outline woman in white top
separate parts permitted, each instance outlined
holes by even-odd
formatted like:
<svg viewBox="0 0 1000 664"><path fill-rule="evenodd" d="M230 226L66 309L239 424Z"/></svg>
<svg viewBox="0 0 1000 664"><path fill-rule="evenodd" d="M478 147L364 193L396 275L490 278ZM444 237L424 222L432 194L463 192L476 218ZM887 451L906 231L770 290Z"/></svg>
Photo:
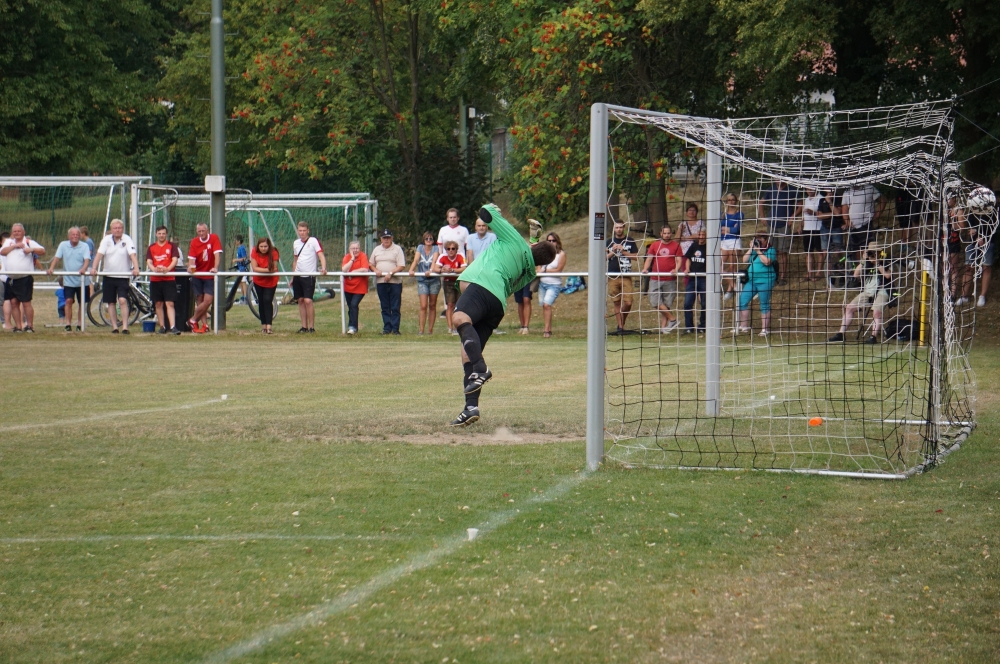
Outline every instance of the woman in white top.
<svg viewBox="0 0 1000 664"><path fill-rule="evenodd" d="M822 276L823 261L822 234L822 221L817 214L823 197L815 188L808 187L806 191L807 195L802 204L802 226L803 246L806 253L807 267L807 281L818 281ZM816 270L813 269L813 257L816 253Z"/></svg>
<svg viewBox="0 0 1000 664"><path fill-rule="evenodd" d="M551 232L546 236L546 240L556 246L557 252L555 259L547 265L536 268L536 272L541 276L539 286L539 295L543 306L544 324L543 337L552 337L551 327L553 306L561 290L564 280L560 277L545 276L554 273L558 273L564 271L566 260L566 255L562 248L561 240L557 233Z"/></svg>
<svg viewBox="0 0 1000 664"><path fill-rule="evenodd" d="M687 205L685 213L685 220L678 226L678 234L682 255L686 254L690 247L697 238L699 233L706 230L703 220L698 218L699 210L698 205L692 202Z"/></svg>

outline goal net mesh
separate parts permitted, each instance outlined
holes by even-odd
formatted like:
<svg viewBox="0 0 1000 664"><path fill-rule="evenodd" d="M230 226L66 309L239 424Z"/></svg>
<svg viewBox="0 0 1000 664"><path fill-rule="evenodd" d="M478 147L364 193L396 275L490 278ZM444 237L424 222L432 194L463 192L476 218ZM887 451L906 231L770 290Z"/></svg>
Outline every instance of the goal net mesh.
<svg viewBox="0 0 1000 664"><path fill-rule="evenodd" d="M901 477L929 466L966 437L974 425L974 375L968 359L975 323L977 286L997 225L996 210L975 196L976 186L961 178L953 158L951 106L945 102L788 116L723 120L657 115L638 110L609 109L609 215L634 245L609 231L605 414L609 458L633 466L756 469ZM718 399L710 409L707 394L709 348L718 334ZM720 331L705 330L705 301L722 309ZM702 300L707 284L698 267L721 272L719 289ZM708 201L709 178L721 178L722 202ZM721 174L708 173L705 151L721 156ZM700 230L710 238L701 246Z"/></svg>

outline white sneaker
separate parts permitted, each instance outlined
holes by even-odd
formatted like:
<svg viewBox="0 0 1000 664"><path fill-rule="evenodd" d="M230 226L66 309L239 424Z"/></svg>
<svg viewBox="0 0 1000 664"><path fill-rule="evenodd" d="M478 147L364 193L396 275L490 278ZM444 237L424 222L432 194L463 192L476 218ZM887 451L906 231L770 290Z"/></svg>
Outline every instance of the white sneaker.
<svg viewBox="0 0 1000 664"><path fill-rule="evenodd" d="M734 296L733 291L727 291L724 295L724 301L728 301L732 299Z"/></svg>
<svg viewBox="0 0 1000 664"><path fill-rule="evenodd" d="M960 297L954 302L954 306L962 306L970 302L969 298L965 297Z"/></svg>
<svg viewBox="0 0 1000 664"><path fill-rule="evenodd" d="M346 334L353 335L358 331L353 327L349 327Z"/></svg>
<svg viewBox="0 0 1000 664"><path fill-rule="evenodd" d="M678 327L678 321L676 320L671 320L664 329L665 332L670 332L674 330Z"/></svg>
<svg viewBox="0 0 1000 664"><path fill-rule="evenodd" d="M986 300L985 296L982 295L978 298L976 307L981 308L986 306Z"/></svg>
<svg viewBox="0 0 1000 664"><path fill-rule="evenodd" d="M767 337L768 335L768 330L764 329L759 333L760 338L761 337Z"/></svg>
<svg viewBox="0 0 1000 664"><path fill-rule="evenodd" d="M746 334L751 332L751 328L747 327L742 327L738 328L738 333L741 334Z"/></svg>

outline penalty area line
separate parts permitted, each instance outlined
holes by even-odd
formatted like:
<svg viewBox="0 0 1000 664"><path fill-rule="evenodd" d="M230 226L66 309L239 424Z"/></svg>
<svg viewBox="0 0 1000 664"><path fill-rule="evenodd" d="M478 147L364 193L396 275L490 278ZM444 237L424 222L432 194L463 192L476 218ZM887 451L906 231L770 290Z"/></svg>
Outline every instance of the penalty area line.
<svg viewBox="0 0 1000 664"><path fill-rule="evenodd" d="M206 401L172 406L103 413L85 417L36 423L4 426L0 428L0 432L16 431L52 427L66 426L128 416L166 412L188 409L223 402L223 399L211 399Z"/></svg>
<svg viewBox="0 0 1000 664"><path fill-rule="evenodd" d="M437 547L416 555L404 562L388 569L334 599L325 601L312 610L288 621L274 625L237 644L208 656L205 661L213 664L229 662L261 649L274 641L306 628L314 626L328 618L353 608L369 597L397 580L427 568L455 552L469 541L464 531L439 543ZM533 505L550 502L560 498L590 475L588 471L581 472L564 479L548 490L528 500L525 505ZM479 533L477 539L509 523L520 513L518 509L509 509L495 513L478 525Z"/></svg>
<svg viewBox="0 0 1000 664"><path fill-rule="evenodd" d="M290 535L258 533L238 534L200 535L156 534L142 535L105 535L38 537L18 537L0 538L0 545L66 543L137 542L166 541L211 542L246 542L274 540L279 541L380 541L401 538L391 535L380 535L376 536L343 534L335 535Z"/></svg>

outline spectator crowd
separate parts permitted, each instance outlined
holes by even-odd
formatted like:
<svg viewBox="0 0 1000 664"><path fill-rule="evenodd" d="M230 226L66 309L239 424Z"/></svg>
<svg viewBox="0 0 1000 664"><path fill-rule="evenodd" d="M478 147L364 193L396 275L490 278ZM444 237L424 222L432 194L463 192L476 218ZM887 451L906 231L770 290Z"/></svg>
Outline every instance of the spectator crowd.
<svg viewBox="0 0 1000 664"><path fill-rule="evenodd" d="M844 306L843 325L830 341L843 341L847 327L862 308L872 308L871 344L877 339L888 297L890 275L882 244L890 230L877 228L889 199L871 185L857 185L838 191L808 187L800 189L778 181L762 188L754 201L741 201L737 193L726 193L717 225L724 302L737 298L735 333L751 332L751 305L756 300L760 315L759 336L768 336L773 292L795 279L811 282L822 281L827 288L861 291ZM113 334L128 334L131 280L143 269L149 273L149 291L160 334L206 333L215 297L214 274L222 268L223 248L218 236L201 223L186 248L161 225L140 264L135 243L116 218L96 246L86 227L71 227L46 269L48 275L60 270L60 323L68 333L93 294L98 272L113 274L102 277L101 294ZM463 285L458 278L497 238L480 218L471 233L460 221L459 210L451 208L438 234L424 233L409 262L390 229L380 230L378 245L367 255L358 242L351 242L340 264L344 273L343 292L350 336L360 332L359 307L373 279L381 313L383 335L400 335L404 272L415 281L419 301L418 335L434 334L440 298L444 304L440 315L449 334L457 334L452 318ZM608 293L616 323L614 334L630 334L626 323L637 298L645 295L657 316L659 332L693 334L705 331L709 229L696 204L690 202L676 228L664 222L657 238L647 241L632 239L624 222L616 221L606 245ZM0 233L0 278L4 329L31 333L34 325L33 289L46 248L26 235L22 224L14 224L9 233ZM970 305L975 288L975 262L983 264L976 307L986 306L996 239L983 237L953 197L948 203L949 292L954 306ZM541 224L530 219L530 243L545 241L557 248L553 262L535 267L539 278L515 293L520 334L529 334L534 295L542 304L543 337L552 337L555 302L561 293L576 289L563 283L567 257L558 233L541 234ZM258 307L262 333L272 335L280 256L270 239L262 236L249 250L238 235L233 267L246 274ZM316 275L327 275L327 260L321 243L301 221L292 248L291 291L298 308L301 334L315 333ZM915 192L903 187L895 193L895 219L903 247L910 247L916 227L933 222ZM751 230L743 211L751 203L757 217ZM805 261L788 261L791 253L804 255ZM244 302L248 296L246 283L241 286Z"/></svg>

